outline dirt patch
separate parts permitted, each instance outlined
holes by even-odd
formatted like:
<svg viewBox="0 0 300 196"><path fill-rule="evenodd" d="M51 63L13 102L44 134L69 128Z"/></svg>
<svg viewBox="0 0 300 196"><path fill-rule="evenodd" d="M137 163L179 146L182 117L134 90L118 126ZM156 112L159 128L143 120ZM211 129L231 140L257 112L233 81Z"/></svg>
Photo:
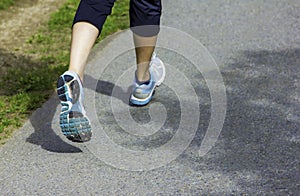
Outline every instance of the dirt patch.
<svg viewBox="0 0 300 196"><path fill-rule="evenodd" d="M7 10L0 12L0 44L1 42L0 48L12 52L23 53L26 41L29 37L38 31L39 27L46 24L49 19L51 13L58 9L58 8L64 4L67 0L22 0L24 1L19 1L13 6Z"/></svg>
<svg viewBox="0 0 300 196"><path fill-rule="evenodd" d="M47 23L50 18L50 14L54 12L68 0L18 0L15 5L6 10L0 12L0 76L0 80L4 78L6 71L10 68L28 67L37 66L40 64L37 60L33 54L28 54L28 44L25 43L32 35L36 34L41 27L47 25ZM4 88L0 87L0 95L5 94Z"/></svg>

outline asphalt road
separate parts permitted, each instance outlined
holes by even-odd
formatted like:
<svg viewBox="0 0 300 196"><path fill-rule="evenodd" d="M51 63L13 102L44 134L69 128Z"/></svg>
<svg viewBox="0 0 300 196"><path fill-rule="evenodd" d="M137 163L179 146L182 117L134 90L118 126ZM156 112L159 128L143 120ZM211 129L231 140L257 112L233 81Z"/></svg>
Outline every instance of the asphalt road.
<svg viewBox="0 0 300 196"><path fill-rule="evenodd" d="M165 84L158 88L152 103L143 108L127 106L129 89L131 78L126 74L132 74L134 61L133 51L129 48L130 40L122 40L123 33L115 35L100 46L95 48L88 64L85 80L86 104L93 123L94 139L88 144L78 144L67 141L59 130L58 118L60 109L58 99L54 96L32 115L29 120L0 150L0 195L203 195L300 195L300 23L300 1L207 1L191 0L179 1L163 0L163 6L162 31L157 52L167 67L167 75ZM199 156L199 149L207 134L214 113L218 113L218 109L226 106L224 125L221 117L218 122L223 124L219 137L207 154ZM216 69L207 66L197 69L197 64L210 63L213 58L223 79L223 84L216 84L214 79L207 78L205 74L216 73ZM142 136L139 131L150 127L156 128L152 135ZM219 99L212 95L224 95L213 92L222 92L222 85L226 87L226 99ZM121 150L114 148L108 148L111 143L100 142L108 138L117 146L122 146ZM176 136L182 124L186 126L178 140L172 140ZM175 50L171 50L174 41L178 43ZM192 111L199 108L199 117ZM172 26L170 35L165 30ZM159 151L161 146L165 146L165 151ZM114 43L122 43L118 49ZM199 57L203 57L201 61L194 62ZM192 55L193 51L202 51ZM217 100L226 100L225 104ZM168 145L173 141L175 145ZM195 44L190 44L191 39ZM184 118L185 113L189 118ZM195 132L191 131L196 126Z"/></svg>

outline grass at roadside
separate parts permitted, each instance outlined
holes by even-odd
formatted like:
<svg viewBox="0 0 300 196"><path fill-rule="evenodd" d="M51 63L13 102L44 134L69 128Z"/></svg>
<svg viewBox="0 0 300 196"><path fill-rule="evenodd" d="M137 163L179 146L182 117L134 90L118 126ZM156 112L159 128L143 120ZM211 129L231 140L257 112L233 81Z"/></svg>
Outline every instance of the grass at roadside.
<svg viewBox="0 0 300 196"><path fill-rule="evenodd" d="M53 93L58 76L67 69L69 60L69 49L71 36L71 27L74 16L79 0L70 0L60 8L57 12L53 13L48 25L39 30L37 34L31 36L26 43L27 47L26 55L36 56L34 59L28 59L30 66L19 66L6 69L4 75L0 80L0 141L10 136L13 130L22 125L23 122L31 112L41 106ZM129 0L117 1L113 10L113 14L109 16L99 39L102 39L111 34L119 30L128 28L129 24L128 15L128 10Z"/></svg>
<svg viewBox="0 0 300 196"><path fill-rule="evenodd" d="M3 10L8 8L8 7L13 5L15 1L16 0L1 0L0 3L0 10Z"/></svg>

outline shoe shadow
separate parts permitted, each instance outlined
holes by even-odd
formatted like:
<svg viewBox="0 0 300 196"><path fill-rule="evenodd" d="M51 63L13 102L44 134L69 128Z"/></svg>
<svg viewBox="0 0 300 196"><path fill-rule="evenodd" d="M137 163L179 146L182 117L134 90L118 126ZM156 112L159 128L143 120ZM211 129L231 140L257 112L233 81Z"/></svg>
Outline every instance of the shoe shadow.
<svg viewBox="0 0 300 196"><path fill-rule="evenodd" d="M37 145L41 146L42 149L52 152L61 153L79 153L83 151L79 148L81 144L69 143L60 138L65 136L61 135L58 135L54 129L56 124L59 130L59 119L54 119L56 115L58 104L59 106L60 102L55 93L43 106L35 111L30 118L30 121L34 130L34 132L25 140L28 142ZM98 80L86 74L85 78L84 87L93 90L98 93L109 96L113 96L128 104L128 100L130 92L131 86L125 91L120 87L110 82L106 81Z"/></svg>

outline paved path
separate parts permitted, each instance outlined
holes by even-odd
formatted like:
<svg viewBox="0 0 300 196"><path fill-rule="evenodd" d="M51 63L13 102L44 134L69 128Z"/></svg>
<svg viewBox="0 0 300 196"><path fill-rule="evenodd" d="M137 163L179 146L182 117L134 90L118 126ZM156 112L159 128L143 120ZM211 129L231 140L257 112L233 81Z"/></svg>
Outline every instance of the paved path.
<svg viewBox="0 0 300 196"><path fill-rule="evenodd" d="M209 82L195 67L190 59L167 48L158 48L158 53L167 65L169 76L165 79L169 82L159 88L152 103L144 108L128 108L136 122L143 124L155 120L154 125L160 125L161 129L150 136L131 135L126 128L132 123L117 122L121 109L126 109L128 90L121 85L128 84L118 81L127 72L134 61L131 50L118 55L112 44L123 35L116 35L100 48L95 48L88 65L86 80L87 104L95 113L91 118L101 123L98 127L94 126L95 138L90 144L76 144L66 141L60 132L58 123L59 103L55 96L34 113L29 120L0 150L0 192L4 195L148 195L156 194L167 195L197 195L201 194L222 195L298 195L300 191L300 62L300 3L295 0L288 3L281 1L209 1L189 0L183 1L163 0L164 8L163 25L172 27L187 33L206 47L220 68L226 88L227 96L227 111L223 129L214 146L205 156L199 156L198 152L209 124L212 112L210 90L207 85ZM144 164L125 157L113 149L99 154L101 144L96 142L104 138L96 133L105 132L115 143L123 147L125 154L129 148L133 152L148 152L170 142L179 127L183 111L179 106L196 94L199 101L200 116L196 132L188 148L173 161L153 170L147 170L151 161ZM187 79L194 88L195 92L183 97L183 102L177 97L185 90L171 88L172 82L178 85L177 79L183 81ZM105 64L101 59L104 54L110 54L107 58L117 57ZM145 171L134 171L139 164L145 167ZM156 116L152 116L152 110L156 110ZM119 104L117 109L111 103ZM164 161L159 155L157 161ZM190 48L183 44L180 48ZM174 145L174 153L179 151ZM100 71L102 75L94 77ZM163 124L158 123L163 118ZM171 158L166 155L165 160Z"/></svg>

